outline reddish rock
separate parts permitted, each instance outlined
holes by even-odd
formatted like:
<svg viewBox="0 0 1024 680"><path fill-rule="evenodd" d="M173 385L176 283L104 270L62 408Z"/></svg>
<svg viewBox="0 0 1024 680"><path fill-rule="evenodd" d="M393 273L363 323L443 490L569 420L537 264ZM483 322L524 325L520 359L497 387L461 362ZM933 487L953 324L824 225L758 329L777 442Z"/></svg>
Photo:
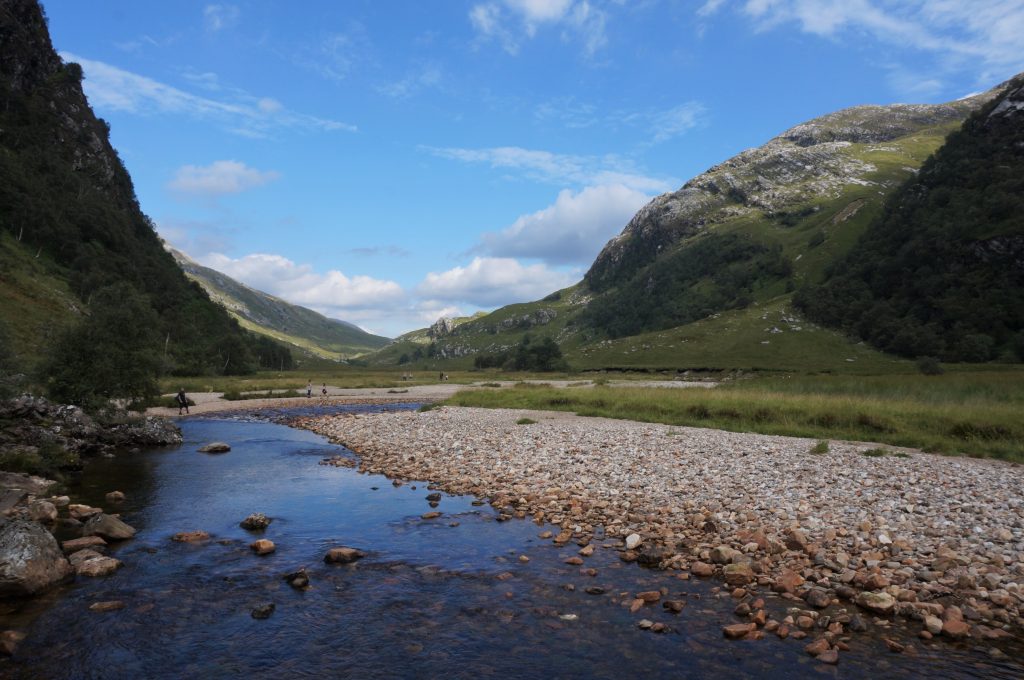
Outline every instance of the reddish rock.
<svg viewBox="0 0 1024 680"><path fill-rule="evenodd" d="M350 547L337 547L329 550L324 558L325 563L342 564L346 564L354 562L366 556L366 552Z"/></svg>
<svg viewBox="0 0 1024 680"><path fill-rule="evenodd" d="M679 613L682 611L686 604L684 600L667 600L662 603L663 608L673 613Z"/></svg>
<svg viewBox="0 0 1024 680"><path fill-rule="evenodd" d="M805 652L810 655L816 657L824 652L829 650L831 647L828 641L824 638L820 638L805 646Z"/></svg>
<svg viewBox="0 0 1024 680"><path fill-rule="evenodd" d="M756 625L747 623L749 624L734 624L723 627L723 633L726 638L733 639L739 639L745 637L747 634L756 629Z"/></svg>
<svg viewBox="0 0 1024 680"><path fill-rule="evenodd" d="M711 577L714 573L714 568L712 565L698 561L691 564L690 570L692 574L704 577Z"/></svg>
<svg viewBox="0 0 1024 680"><path fill-rule="evenodd" d="M583 565L583 559L577 556L573 556L564 560L564 564L575 565Z"/></svg>
<svg viewBox="0 0 1024 680"><path fill-rule="evenodd" d="M116 490L114 491L108 492L105 496L106 501L110 503L119 503L124 501L126 497L122 491Z"/></svg>
<svg viewBox="0 0 1024 680"><path fill-rule="evenodd" d="M439 517L443 514L439 511L431 511L421 515L421 519L426 520L434 519Z"/></svg>
<svg viewBox="0 0 1024 680"><path fill-rule="evenodd" d="M776 578L772 589L777 592L794 593L797 587L803 584L805 580L801 575L791 570L785 570L780 576Z"/></svg>
<svg viewBox="0 0 1024 680"><path fill-rule="evenodd" d="M276 548L275 544L271 541L267 539L260 539L250 544L249 548L258 555L266 555L275 552Z"/></svg>
<svg viewBox="0 0 1024 680"><path fill-rule="evenodd" d="M942 630L942 634L952 638L957 639L969 636L970 628L965 621L952 619L944 622Z"/></svg>
<svg viewBox="0 0 1024 680"><path fill-rule="evenodd" d="M636 598L641 600L647 603L653 603L659 601L661 598L661 591L645 591L643 592L637 593Z"/></svg>
<svg viewBox="0 0 1024 680"><path fill-rule="evenodd" d="M206 531L197 530L196 531L182 532L177 533L172 536L170 540L177 542L181 542L192 543L207 540L211 537Z"/></svg>

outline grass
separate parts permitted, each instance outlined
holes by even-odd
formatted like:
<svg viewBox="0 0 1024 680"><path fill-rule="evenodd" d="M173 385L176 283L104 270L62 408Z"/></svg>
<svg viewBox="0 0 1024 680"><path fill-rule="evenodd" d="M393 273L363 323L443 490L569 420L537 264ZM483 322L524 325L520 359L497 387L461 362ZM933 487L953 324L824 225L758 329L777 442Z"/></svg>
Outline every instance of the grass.
<svg viewBox="0 0 1024 680"><path fill-rule="evenodd" d="M809 450L809 453L814 454L824 454L829 452L829 442L825 440L821 440L814 446Z"/></svg>
<svg viewBox="0 0 1024 680"><path fill-rule="evenodd" d="M988 457L1024 462L1024 423L1020 417L1024 396L1024 370L951 372L941 376L810 376L786 379L774 378L740 381L710 390L603 387L583 391L540 387L495 391L460 392L447 402L452 405L570 411L583 415L801 437L873 442L940 453Z"/></svg>
<svg viewBox="0 0 1024 680"><path fill-rule="evenodd" d="M518 425L524 425L535 424L539 421L533 419L524 417L517 420L516 423Z"/></svg>

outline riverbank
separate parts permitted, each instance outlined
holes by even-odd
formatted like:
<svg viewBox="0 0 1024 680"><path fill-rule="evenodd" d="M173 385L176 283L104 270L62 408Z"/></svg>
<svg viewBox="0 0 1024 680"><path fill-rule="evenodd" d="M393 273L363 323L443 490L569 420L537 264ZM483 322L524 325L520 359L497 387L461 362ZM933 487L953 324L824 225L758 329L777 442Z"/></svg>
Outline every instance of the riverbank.
<svg viewBox="0 0 1024 680"><path fill-rule="evenodd" d="M622 539L622 559L678 571L681 576L719 576L742 598L768 588L792 600L799 611L774 623L755 608L745 615L741 636L797 633L836 608L855 601L862 612L883 622L896 613L920 621L920 637L940 636L983 646L1018 633L1024 624L1024 466L995 461L945 457L904 450L880 457L873 445L833 442L826 453L813 454L814 440L591 418L553 412L445 407L426 412L304 418L295 423L344 444L361 455L360 470L399 478L429 480L447 492L472 494L489 500L502 514L558 524L562 529L555 542L588 544L596 532ZM858 625L848 617L827 630L832 644Z"/></svg>

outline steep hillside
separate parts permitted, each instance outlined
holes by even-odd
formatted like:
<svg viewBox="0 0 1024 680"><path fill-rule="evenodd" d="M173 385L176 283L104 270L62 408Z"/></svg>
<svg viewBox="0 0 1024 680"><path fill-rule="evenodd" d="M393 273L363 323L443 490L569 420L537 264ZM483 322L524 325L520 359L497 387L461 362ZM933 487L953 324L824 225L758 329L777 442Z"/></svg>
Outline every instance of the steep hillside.
<svg viewBox="0 0 1024 680"><path fill-rule="evenodd" d="M470 367L474 354L499 352L515 345L525 333L556 338L574 367L659 369L740 368L874 371L902 364L858 345L839 331L806 322L791 306L792 292L808 284L819 284L881 213L887 196L905 183L971 112L997 96L999 88L975 97L939 105L860 106L830 114L793 127L761 147L743 152L686 183L680 190L653 199L603 250L580 284L536 302L507 306L434 340L428 360Z"/></svg>
<svg viewBox="0 0 1024 680"><path fill-rule="evenodd" d="M164 251L150 220L140 210L130 178L108 138L109 125L94 115L81 89L82 69L76 64L64 64L53 49L42 9L35 0L0 0L0 229L3 235L2 308L14 346L29 361L45 355L62 328L89 314L89 302L95 292L124 283L145 296L145 302L157 313L160 348L164 369L180 373L247 372L255 368L257 352L254 340L179 270L172 257Z"/></svg>
<svg viewBox="0 0 1024 680"><path fill-rule="evenodd" d="M337 360L354 357L382 347L391 341L387 338L370 334L347 322L328 318L312 310L291 304L268 294L251 288L218 271L200 265L178 251L171 249L171 253L187 276L201 285L211 299L226 309L244 327L254 332L288 344L303 352L323 358Z"/></svg>
<svg viewBox="0 0 1024 680"><path fill-rule="evenodd" d="M823 285L802 288L796 301L812 318L856 336L885 351L908 357L929 356L949 361L1024 361L1024 75L1013 80L1002 95L979 110L924 164L919 174L890 197L880 218L872 224Z"/></svg>

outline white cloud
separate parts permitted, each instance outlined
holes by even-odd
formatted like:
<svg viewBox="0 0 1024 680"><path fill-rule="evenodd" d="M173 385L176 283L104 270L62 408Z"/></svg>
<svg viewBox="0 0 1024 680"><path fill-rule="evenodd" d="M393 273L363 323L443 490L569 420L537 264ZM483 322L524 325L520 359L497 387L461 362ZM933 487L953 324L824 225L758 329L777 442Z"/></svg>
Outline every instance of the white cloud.
<svg viewBox="0 0 1024 680"><path fill-rule="evenodd" d="M452 303L462 302L485 307L491 307L536 299L572 284L575 280L568 274L551 270L542 264L524 265L512 258L486 258L476 257L466 267L456 267L440 273L429 272L416 290L424 298Z"/></svg>
<svg viewBox="0 0 1024 680"><path fill-rule="evenodd" d="M655 178L638 173L629 162L616 156L595 157L558 154L549 151L525 149L520 147L498 147L478 149L452 148L440 148L424 146L422 149L440 157L468 163L484 163L493 168L521 171L524 175L533 180L563 185L569 184L584 185L619 184L638 191L665 192L678 185L678 181L672 178Z"/></svg>
<svg viewBox="0 0 1024 680"><path fill-rule="evenodd" d="M497 40L509 54L516 54L523 40L533 38L541 28L562 26L564 39L578 38L582 41L585 55L590 56L607 44L606 32L607 13L590 0L493 0L472 6L469 12L469 20L481 40Z"/></svg>
<svg viewBox="0 0 1024 680"><path fill-rule="evenodd" d="M677 137L698 126L705 111L704 107L700 103L691 101L667 110L655 112L650 115L654 143L660 143Z"/></svg>
<svg viewBox="0 0 1024 680"><path fill-rule="evenodd" d="M567 190L561 191L554 204L536 212L519 217L511 226L500 232L483 234L479 249L493 256L535 258L551 264L588 265L610 238L619 233L637 211L650 200L652 196L620 184L586 187L577 193Z"/></svg>
<svg viewBox="0 0 1024 680"><path fill-rule="evenodd" d="M174 178L168 185L174 191L190 194L199 194L211 196L237 193L266 184L280 177L279 173L272 171L261 171L247 166L242 162L231 160L220 160L206 166L185 165L179 168Z"/></svg>
<svg viewBox="0 0 1024 680"><path fill-rule="evenodd" d="M405 295L400 285L395 282L361 275L348 276L336 269L320 274L307 264L298 264L280 255L257 253L234 259L219 253L211 253L197 260L203 265L215 269L252 287L279 297L289 302L307 307L329 316L346 319L367 317L356 313L383 307L389 307L403 300Z"/></svg>
<svg viewBox="0 0 1024 680"><path fill-rule="evenodd" d="M990 82L1024 69L1024 3L1019 0L909 0L896 2L889 0L746 0L739 5L742 14L755 21L759 30L769 30L793 23L803 32L835 39L849 33L862 36L866 35L885 43L930 53L937 59L931 68L941 72L971 70L981 82ZM723 3L710 0L697 13L703 16L714 12ZM934 91L938 82L934 79L924 90Z"/></svg>
<svg viewBox="0 0 1024 680"><path fill-rule="evenodd" d="M204 25L207 30L212 32L216 32L233 25L237 22L240 16L240 11L238 7L233 5L219 4L212 4L204 7L203 14Z"/></svg>
<svg viewBox="0 0 1024 680"><path fill-rule="evenodd" d="M383 85L378 88L379 92L397 99L406 99L422 90L438 86L442 82L443 74L440 68L433 64L425 64L401 80Z"/></svg>
<svg viewBox="0 0 1024 680"><path fill-rule="evenodd" d="M271 98L259 98L237 92L229 99L216 99L196 95L105 63L82 58L62 51L61 56L66 62L77 62L82 66L85 74L84 88L92 105L101 111L105 109L140 114L179 114L195 118L213 120L225 125L230 131L250 137L261 137L276 129L291 128L326 131L342 130L355 132L355 126L349 124L290 111Z"/></svg>

